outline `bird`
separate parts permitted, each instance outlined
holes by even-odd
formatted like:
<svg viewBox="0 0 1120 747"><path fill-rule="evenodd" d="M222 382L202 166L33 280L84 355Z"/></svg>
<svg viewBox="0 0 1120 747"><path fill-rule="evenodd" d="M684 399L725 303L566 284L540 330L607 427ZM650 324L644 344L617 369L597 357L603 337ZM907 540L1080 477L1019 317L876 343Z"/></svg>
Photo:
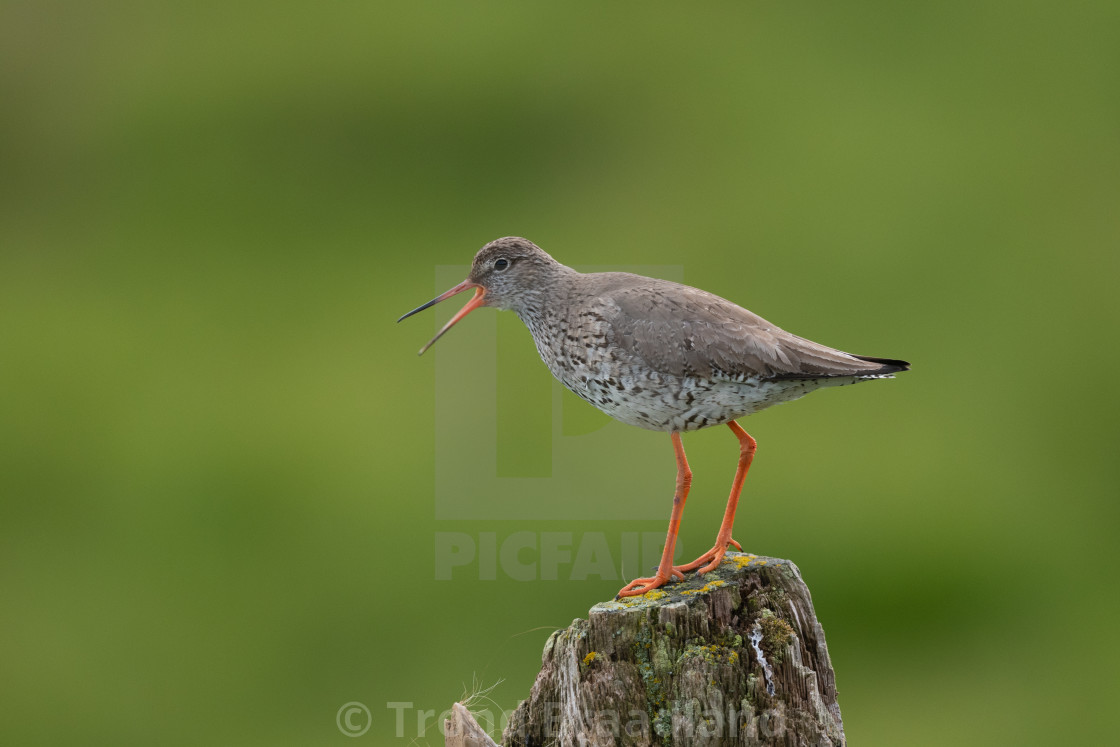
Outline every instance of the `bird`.
<svg viewBox="0 0 1120 747"><path fill-rule="evenodd" d="M677 469L670 521L660 562L653 576L634 579L619 591L616 599L644 594L683 578L686 572L708 573L720 565L729 547L743 550L731 533L743 484L757 449L757 442L736 421L770 406L800 398L816 389L887 378L911 368L907 361L849 354L797 336L720 296L675 282L623 272L581 273L562 264L528 239L510 236L489 242L476 253L467 279L399 318L399 322L460 293L473 289L474 295L419 351L420 356L468 314L481 306L513 311L530 331L538 353L554 377L580 398L622 423L670 434ZM712 548L689 563L673 565L675 545L692 478L680 434L725 424L739 440L739 457L726 509Z"/></svg>

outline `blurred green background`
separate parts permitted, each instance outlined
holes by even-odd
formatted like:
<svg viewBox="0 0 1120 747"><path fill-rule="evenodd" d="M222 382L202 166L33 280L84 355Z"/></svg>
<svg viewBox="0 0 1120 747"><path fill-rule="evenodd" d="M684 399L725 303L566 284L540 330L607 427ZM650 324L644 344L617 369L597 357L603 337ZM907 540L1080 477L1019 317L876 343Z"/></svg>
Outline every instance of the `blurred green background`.
<svg viewBox="0 0 1120 747"><path fill-rule="evenodd" d="M524 234L569 265L675 265L686 281L734 300L794 332L853 352L910 359L915 370L895 381L821 393L744 421L761 445L735 532L748 550L794 559L810 585L834 660L846 730L853 745L1084 744L1111 740L1120 651L1115 641L1119 463L1116 456L1120 169L1120 7L1115 3L612 4L417 3L2 3L0 11L0 742L7 744L443 744L434 722L475 681L495 687L491 708L511 708L530 691L545 638L622 585L597 576L525 582L469 566L436 580L437 535L600 533L616 546L625 532L664 532L674 470L666 436L602 422L564 401L565 427L610 434L617 447L589 452L579 467L585 502L636 501L600 486L625 470L661 486L633 522L580 513L577 520L436 519L436 359L469 372L497 312L480 310L421 359L416 351L460 299L397 326L396 317L434 295L437 265L466 264L484 242ZM504 471L541 454L516 413L549 427L550 377L513 317L498 324L503 402L493 420ZM735 444L723 428L685 437L696 480L680 538L693 556L712 542L733 470ZM335 726L339 707L353 700L371 709L370 730L352 743ZM416 711L435 711L419 734Z"/></svg>

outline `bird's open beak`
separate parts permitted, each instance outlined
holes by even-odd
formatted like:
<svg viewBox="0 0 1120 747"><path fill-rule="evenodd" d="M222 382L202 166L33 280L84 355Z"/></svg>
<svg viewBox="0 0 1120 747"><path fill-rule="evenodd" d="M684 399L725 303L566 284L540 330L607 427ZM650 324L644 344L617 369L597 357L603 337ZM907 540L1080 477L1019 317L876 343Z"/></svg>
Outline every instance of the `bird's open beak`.
<svg viewBox="0 0 1120 747"><path fill-rule="evenodd" d="M448 330L473 310L481 306L486 291L483 287L468 280L465 280L428 302L405 314L397 320L399 322L444 300L471 288L475 288L475 293L471 300L442 327L432 339L421 348L418 354L421 355L429 348Z"/></svg>

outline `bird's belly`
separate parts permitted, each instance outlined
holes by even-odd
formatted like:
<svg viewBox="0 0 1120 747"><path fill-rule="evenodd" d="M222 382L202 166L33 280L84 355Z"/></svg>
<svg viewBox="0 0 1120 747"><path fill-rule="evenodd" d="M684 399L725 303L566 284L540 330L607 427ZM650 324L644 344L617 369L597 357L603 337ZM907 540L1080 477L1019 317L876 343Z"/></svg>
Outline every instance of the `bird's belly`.
<svg viewBox="0 0 1120 747"><path fill-rule="evenodd" d="M714 380L649 373L638 375L620 374L616 368L612 375L603 375L599 372L574 371L553 372L561 382L576 394L605 413L622 422L647 429L661 431L691 431L728 422L776 404L798 398L821 386L820 380L782 381L747 380L743 381Z"/></svg>

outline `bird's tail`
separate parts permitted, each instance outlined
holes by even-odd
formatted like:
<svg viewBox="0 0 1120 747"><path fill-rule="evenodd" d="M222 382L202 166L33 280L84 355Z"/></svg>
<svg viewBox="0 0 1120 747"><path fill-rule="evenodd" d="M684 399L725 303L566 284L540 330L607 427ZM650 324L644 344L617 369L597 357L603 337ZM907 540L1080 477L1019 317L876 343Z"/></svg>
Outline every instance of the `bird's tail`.
<svg viewBox="0 0 1120 747"><path fill-rule="evenodd" d="M887 359L858 355L852 357L854 357L860 360L881 365L880 369L869 371L868 374L874 376L887 376L898 372L910 370L910 362L894 359Z"/></svg>

